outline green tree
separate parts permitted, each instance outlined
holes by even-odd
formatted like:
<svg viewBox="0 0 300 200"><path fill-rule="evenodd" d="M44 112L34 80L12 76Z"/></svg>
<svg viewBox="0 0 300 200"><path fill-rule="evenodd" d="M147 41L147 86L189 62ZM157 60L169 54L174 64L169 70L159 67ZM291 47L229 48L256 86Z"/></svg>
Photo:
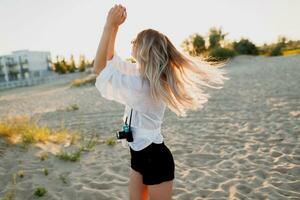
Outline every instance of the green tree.
<svg viewBox="0 0 300 200"><path fill-rule="evenodd" d="M236 52L240 54L253 55L258 55L258 50L254 43L251 42L247 39L243 39L243 38L241 39L237 42L233 42L233 48Z"/></svg>
<svg viewBox="0 0 300 200"><path fill-rule="evenodd" d="M65 73L68 72L70 67L67 63L64 57L63 57L61 61L61 65L65 70L64 74Z"/></svg>
<svg viewBox="0 0 300 200"><path fill-rule="evenodd" d="M79 58L79 64L80 62L79 67L79 71L82 72L86 70L87 62L85 57L82 53Z"/></svg>
<svg viewBox="0 0 300 200"><path fill-rule="evenodd" d="M220 61L225 60L231 57L234 57L236 54L237 53L233 50L228 48L216 47L218 48L214 48L209 51L209 58L206 60L211 61Z"/></svg>
<svg viewBox="0 0 300 200"><path fill-rule="evenodd" d="M76 68L76 67L73 54L72 53L70 57L69 68L69 72L71 73L75 72Z"/></svg>
<svg viewBox="0 0 300 200"><path fill-rule="evenodd" d="M196 33L191 35L186 39L182 42L181 47L191 55L193 56L197 56L205 52L206 51L205 42L204 38L199 34Z"/></svg>
<svg viewBox="0 0 300 200"><path fill-rule="evenodd" d="M58 74L63 74L67 72L66 66L64 64L61 60L62 59L58 57L60 56L56 56L56 62L54 62L54 68L55 72L60 73Z"/></svg>
<svg viewBox="0 0 300 200"><path fill-rule="evenodd" d="M271 56L279 56L283 54L282 51L285 46L286 48L286 44L287 40L286 37L282 36L279 36L277 42L271 50L270 55Z"/></svg>
<svg viewBox="0 0 300 200"><path fill-rule="evenodd" d="M224 37L229 33L222 33L222 29L220 27L219 29L215 27L211 27L213 28L210 28L208 35L209 41L209 49L211 49L221 47L221 45L222 41L226 38Z"/></svg>

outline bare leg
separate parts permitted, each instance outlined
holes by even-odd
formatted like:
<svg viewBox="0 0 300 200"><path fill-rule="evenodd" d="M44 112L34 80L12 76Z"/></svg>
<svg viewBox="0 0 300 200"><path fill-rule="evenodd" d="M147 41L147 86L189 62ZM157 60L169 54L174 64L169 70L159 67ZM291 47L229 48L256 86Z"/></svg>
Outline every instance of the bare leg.
<svg viewBox="0 0 300 200"><path fill-rule="evenodd" d="M142 175L138 172L134 170L131 167L130 173L129 190L130 200L148 200L148 189L147 185L144 185L142 181Z"/></svg>
<svg viewBox="0 0 300 200"><path fill-rule="evenodd" d="M172 181L168 181L160 183L161 184L152 185L148 185L149 192L150 198L150 200L171 200L172 196L173 179Z"/></svg>

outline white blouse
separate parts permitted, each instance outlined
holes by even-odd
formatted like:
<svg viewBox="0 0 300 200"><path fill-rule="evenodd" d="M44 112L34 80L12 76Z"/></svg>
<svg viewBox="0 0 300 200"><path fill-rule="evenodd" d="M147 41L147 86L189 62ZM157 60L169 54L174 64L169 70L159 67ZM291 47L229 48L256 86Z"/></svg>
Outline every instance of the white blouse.
<svg viewBox="0 0 300 200"><path fill-rule="evenodd" d="M103 97L109 100L113 100L126 106L125 107L123 118L124 123L127 115L129 124L130 111L133 107L131 125L133 137L133 142L128 142L126 141L133 150L138 151L143 149L152 143L162 143L164 139L163 135L161 133L161 126L164 114L167 105L162 101L156 102L150 97L149 81L144 80L144 84L142 84L142 77L140 76L138 64L123 60L115 51L112 59L107 61L105 68L99 74L96 79L95 85L102 97Z"/></svg>

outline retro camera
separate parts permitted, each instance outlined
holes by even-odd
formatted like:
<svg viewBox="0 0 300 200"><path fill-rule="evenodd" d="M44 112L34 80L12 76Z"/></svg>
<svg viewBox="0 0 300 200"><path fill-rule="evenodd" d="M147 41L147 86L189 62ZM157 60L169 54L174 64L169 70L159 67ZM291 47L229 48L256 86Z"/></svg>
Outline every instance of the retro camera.
<svg viewBox="0 0 300 200"><path fill-rule="evenodd" d="M131 124L132 112L132 108L130 114L129 124L127 124L127 122L128 116L127 116L124 124L122 128L122 131L118 131L116 134L117 139L125 139L129 142L132 142L133 140L133 138L131 128Z"/></svg>

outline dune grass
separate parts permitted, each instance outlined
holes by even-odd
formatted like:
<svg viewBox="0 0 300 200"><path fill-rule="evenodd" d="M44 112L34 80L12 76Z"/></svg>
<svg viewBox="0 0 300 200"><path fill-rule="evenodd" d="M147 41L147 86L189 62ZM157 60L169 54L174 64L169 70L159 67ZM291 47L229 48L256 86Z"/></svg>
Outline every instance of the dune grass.
<svg viewBox="0 0 300 200"><path fill-rule="evenodd" d="M47 190L43 187L37 187L34 193L34 195L40 197L44 196L47 192Z"/></svg>
<svg viewBox="0 0 300 200"><path fill-rule="evenodd" d="M111 137L107 138L105 142L107 145L111 145L112 146L116 145L117 142L115 138L114 137Z"/></svg>
<svg viewBox="0 0 300 200"><path fill-rule="evenodd" d="M9 190L7 191L1 199L2 200L13 200L15 196L16 188L16 179L17 175L15 174L16 173L12 174L12 183Z"/></svg>
<svg viewBox="0 0 300 200"><path fill-rule="evenodd" d="M44 143L49 142L59 144L65 143L74 144L80 137L78 133L69 130L65 128L62 128L57 130L51 129L47 126L39 126L38 122L26 115L22 115L18 116L7 116L0 121L0 136L4 137L9 143L16 144L20 143L26 145L39 142Z"/></svg>
<svg viewBox="0 0 300 200"><path fill-rule="evenodd" d="M289 55L300 54L300 47L299 49L285 50L283 50L283 55L285 56Z"/></svg>
<svg viewBox="0 0 300 200"><path fill-rule="evenodd" d="M47 176L48 176L49 172L48 173L48 168L43 168L44 175Z"/></svg>
<svg viewBox="0 0 300 200"><path fill-rule="evenodd" d="M5 193L1 200L13 200L14 198L14 193L11 191L7 191L9 192Z"/></svg>
<svg viewBox="0 0 300 200"><path fill-rule="evenodd" d="M66 111L72 111L80 109L78 108L80 107L76 104L70 104L70 105L66 107Z"/></svg>
<svg viewBox="0 0 300 200"><path fill-rule="evenodd" d="M72 152L68 152L63 150L62 149L58 155L57 153L57 157L58 157L63 160L66 160L74 162L79 160L81 155L81 149L79 149L77 150Z"/></svg>
<svg viewBox="0 0 300 200"><path fill-rule="evenodd" d="M19 170L17 173L17 175L21 178L23 178L25 174L24 171L25 170Z"/></svg>
<svg viewBox="0 0 300 200"><path fill-rule="evenodd" d="M63 174L60 174L59 177L63 183L67 184L67 176Z"/></svg>
<svg viewBox="0 0 300 200"><path fill-rule="evenodd" d="M48 152L42 152L40 155L40 160L43 161L48 159Z"/></svg>
<svg viewBox="0 0 300 200"><path fill-rule="evenodd" d="M80 79L76 79L72 80L70 86L73 87L79 87L85 85L94 85L96 81L96 75L92 74Z"/></svg>
<svg viewBox="0 0 300 200"><path fill-rule="evenodd" d="M53 145L50 144L55 144L55 151L49 150L59 158L63 160L70 161L74 162L80 160L81 154L84 151L92 151L95 145L99 143L104 143L113 146L117 143L115 137L110 137L101 141L96 134L96 138L93 136L85 142L85 137L84 137L76 132L71 131L65 128L61 128L56 130L51 129L47 126L40 126L37 121L25 115L20 116L6 117L0 121L0 137L4 137L9 143L14 144L23 144L21 145L27 147L31 144L38 143L37 146L41 147L45 151L38 154L41 161L48 160L48 155L49 147ZM78 138L81 140L79 147L72 151L66 150L60 148L59 144L66 146L77 143Z"/></svg>
<svg viewBox="0 0 300 200"><path fill-rule="evenodd" d="M74 151L69 152L64 150L62 150L57 154L57 158L58 157L63 160L70 161L74 162L80 160L81 154L84 151L92 151L94 147L99 141L97 137L92 136L88 141L86 144L84 141L83 141L79 149L78 149Z"/></svg>

